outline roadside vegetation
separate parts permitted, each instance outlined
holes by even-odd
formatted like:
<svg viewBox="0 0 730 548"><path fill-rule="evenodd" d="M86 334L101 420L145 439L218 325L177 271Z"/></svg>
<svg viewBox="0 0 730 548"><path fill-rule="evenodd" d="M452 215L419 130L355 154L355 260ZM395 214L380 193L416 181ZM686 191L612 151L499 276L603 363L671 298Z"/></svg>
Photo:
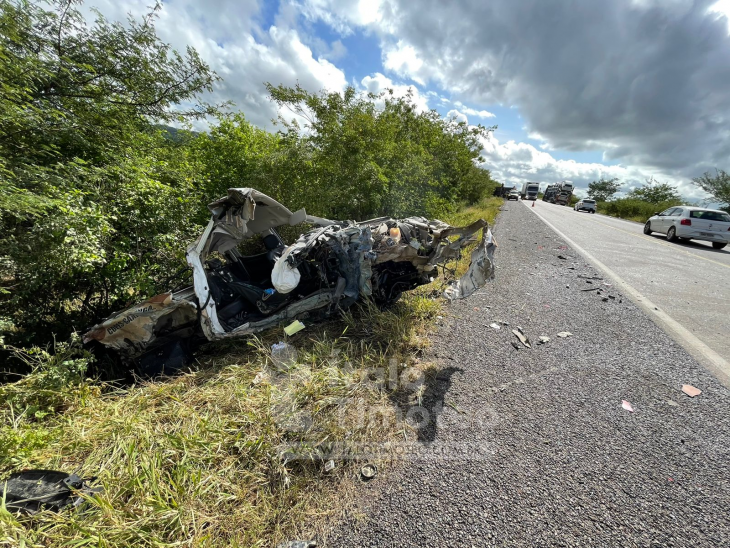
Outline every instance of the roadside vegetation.
<svg viewBox="0 0 730 548"><path fill-rule="evenodd" d="M199 353L194 371L177 377L124 385L94 369L100 365L82 348L76 332L131 302L169 288L170 278L184 265L183 250L209 220L206 205L232 187L253 186L295 210L301 207L318 216L361 220L375 215L424 215L463 225L482 217L492 223L503 200L490 197L497 183L479 166L479 139L493 128L472 127L417 110L409 97L372 96L349 89L340 94L269 85L270 99L296 118L282 116L276 134L255 127L230 105L209 105L200 99L219 79L192 49L178 55L155 36L154 15L122 26L100 18L88 27L71 2L56 1L45 7L31 2L0 0L0 286L0 356L8 381L0 386L0 480L18 469L46 467L96 477L105 491L77 511L41 514L30 519L10 514L0 500L0 546L265 546L306 535L338 513L357 483L358 462L340 461L332 472L324 472L324 456L333 445L415 439L411 425L397 420L393 401L421 395L384 387L372 372L392 366L424 372L427 382L435 369L422 358L437 316L444 313L438 300L444 279L410 293L388 311L366 303L343 316L286 338L279 328L246 341L210 345ZM282 371L271 356L271 345L283 339L297 349L297 357ZM288 458L282 447L298 443L297 459ZM208 120L207 130L192 131L193 123ZM468 249L455 271L466 270ZM309 419L292 429L292 420Z"/></svg>
<svg viewBox="0 0 730 548"><path fill-rule="evenodd" d="M621 185L617 178L608 180L604 179L590 183L588 189L588 197L597 201L597 212L607 215L635 221L643 223L657 212L683 203L675 187L666 183L658 183L653 180L648 180L644 186L630 190L625 197L614 199L614 195L619 192Z"/></svg>

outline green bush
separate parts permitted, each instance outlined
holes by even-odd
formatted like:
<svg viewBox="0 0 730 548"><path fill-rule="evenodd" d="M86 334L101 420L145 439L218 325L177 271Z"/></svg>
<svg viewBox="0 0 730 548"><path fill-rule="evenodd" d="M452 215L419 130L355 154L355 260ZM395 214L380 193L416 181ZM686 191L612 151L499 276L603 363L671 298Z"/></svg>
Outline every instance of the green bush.
<svg viewBox="0 0 730 548"><path fill-rule="evenodd" d="M656 204L637 199L629 198L623 198L608 202L598 202L598 212L611 216L632 220L644 223L647 219L655 214L673 206L681 205L681 201L675 200L664 201Z"/></svg>

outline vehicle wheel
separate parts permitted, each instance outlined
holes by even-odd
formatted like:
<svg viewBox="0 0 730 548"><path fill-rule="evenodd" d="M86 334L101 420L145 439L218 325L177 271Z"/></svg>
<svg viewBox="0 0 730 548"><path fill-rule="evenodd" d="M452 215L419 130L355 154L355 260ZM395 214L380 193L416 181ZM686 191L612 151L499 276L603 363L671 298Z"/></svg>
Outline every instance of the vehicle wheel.
<svg viewBox="0 0 730 548"><path fill-rule="evenodd" d="M595 210L591 210L591 214L595 214L597 212Z"/></svg>
<svg viewBox="0 0 730 548"><path fill-rule="evenodd" d="M668 241L673 242L677 241L676 231L675 227L670 227L668 231L666 236Z"/></svg>
<svg viewBox="0 0 730 548"><path fill-rule="evenodd" d="M652 231L651 226L649 221L647 221L644 226L643 233L644 231L644 234L648 235L652 234Z"/></svg>
<svg viewBox="0 0 730 548"><path fill-rule="evenodd" d="M726 243L714 242L713 241L712 245L714 249L721 249L725 248L727 244Z"/></svg>

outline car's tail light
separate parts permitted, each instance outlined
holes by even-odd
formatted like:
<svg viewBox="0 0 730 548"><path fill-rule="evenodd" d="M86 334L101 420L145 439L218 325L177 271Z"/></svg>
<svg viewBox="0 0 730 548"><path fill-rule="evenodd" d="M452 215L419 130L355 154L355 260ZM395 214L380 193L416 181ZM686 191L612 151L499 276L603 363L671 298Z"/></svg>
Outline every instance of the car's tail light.
<svg viewBox="0 0 730 548"><path fill-rule="evenodd" d="M691 226L691 219L682 219L680 223L681 225L690 226Z"/></svg>

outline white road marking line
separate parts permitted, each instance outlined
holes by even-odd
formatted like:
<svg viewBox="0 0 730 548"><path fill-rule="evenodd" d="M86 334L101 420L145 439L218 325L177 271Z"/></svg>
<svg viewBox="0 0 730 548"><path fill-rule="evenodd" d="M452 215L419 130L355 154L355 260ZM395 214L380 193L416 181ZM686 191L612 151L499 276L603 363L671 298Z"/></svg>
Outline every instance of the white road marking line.
<svg viewBox="0 0 730 548"><path fill-rule="evenodd" d="M653 303L590 253L581 247L537 212L532 212L573 248L601 270L614 281L615 285L636 304L645 311L652 321L670 335L676 342L682 346L726 387L730 389L730 363ZM531 210L535 209L527 206Z"/></svg>

